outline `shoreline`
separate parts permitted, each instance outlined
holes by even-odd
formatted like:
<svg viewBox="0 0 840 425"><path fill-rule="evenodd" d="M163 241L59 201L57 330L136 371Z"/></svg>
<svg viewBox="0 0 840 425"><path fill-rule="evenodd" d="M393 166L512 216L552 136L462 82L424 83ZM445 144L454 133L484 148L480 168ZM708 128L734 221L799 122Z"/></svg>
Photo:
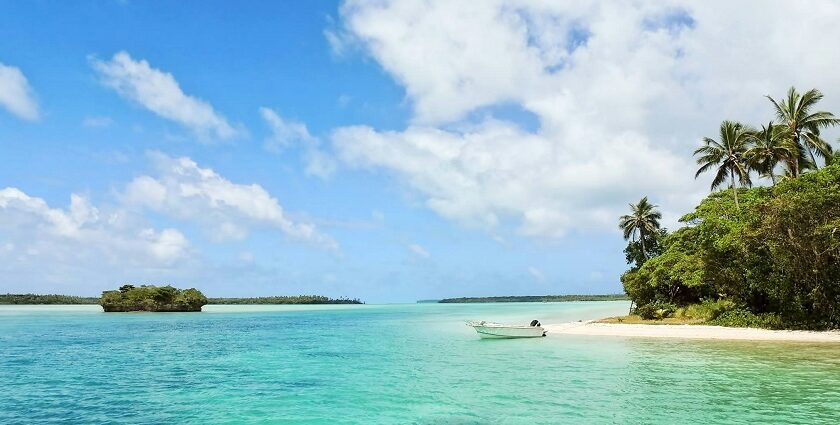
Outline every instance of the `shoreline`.
<svg viewBox="0 0 840 425"><path fill-rule="evenodd" d="M677 325L617 324L596 323L595 321L582 321L543 325L549 336L558 335L603 336L614 337L719 340L764 341L840 343L840 330L826 331L774 330L751 328L739 328L704 325Z"/></svg>

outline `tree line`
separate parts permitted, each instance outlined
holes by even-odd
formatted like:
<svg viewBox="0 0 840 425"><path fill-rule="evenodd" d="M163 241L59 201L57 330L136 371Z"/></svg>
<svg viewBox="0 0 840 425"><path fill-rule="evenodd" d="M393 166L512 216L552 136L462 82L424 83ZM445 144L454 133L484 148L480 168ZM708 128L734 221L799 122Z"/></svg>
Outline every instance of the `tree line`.
<svg viewBox="0 0 840 425"><path fill-rule="evenodd" d="M448 298L435 301L439 303L491 303L514 302L557 302L580 301L607 301L628 300L626 294L602 294L600 295L554 295L532 296L507 296L485 297L470 297Z"/></svg>
<svg viewBox="0 0 840 425"><path fill-rule="evenodd" d="M759 128L732 121L721 122L718 139L704 138L695 153L699 167L694 177L713 171L712 190L726 184L727 190L710 194L696 209L679 220L687 225L672 233L660 227L661 213L646 197L631 206L630 214L620 217L619 224L628 243L625 253L630 269L621 277L625 291L634 303L634 312L646 318L660 318L675 314L695 314L712 323L747 326L824 329L840 327L840 157L820 132L840 122L831 112L816 110L823 96L816 88L800 94L792 87L784 98L777 100L768 96L775 118ZM753 180L767 179L768 185L753 187Z"/></svg>
<svg viewBox="0 0 840 425"><path fill-rule="evenodd" d="M325 296L313 295L302 295L298 296L276 296L262 297L240 298L209 298L209 304L364 304L358 299L342 298L330 298Z"/></svg>
<svg viewBox="0 0 840 425"><path fill-rule="evenodd" d="M94 297L89 297L73 296L53 294L40 295L36 294L14 294L8 293L6 294L0 294L0 304L36 305L41 304L70 304L74 305L81 304L98 304L100 298Z"/></svg>
<svg viewBox="0 0 840 425"><path fill-rule="evenodd" d="M317 295L300 295L297 296L238 297L224 298L208 298L206 304L237 304L241 305L254 304L365 304L357 298L333 298ZM35 294L12 294L0 294L0 304L34 305L82 304L100 304L101 297L88 297L52 294L43 295ZM134 285L122 285L119 296L122 300L122 294L127 290L134 287ZM114 293L110 296L116 298L118 294ZM151 286L155 288L165 288L167 287L157 287ZM163 295L157 297L162 299Z"/></svg>

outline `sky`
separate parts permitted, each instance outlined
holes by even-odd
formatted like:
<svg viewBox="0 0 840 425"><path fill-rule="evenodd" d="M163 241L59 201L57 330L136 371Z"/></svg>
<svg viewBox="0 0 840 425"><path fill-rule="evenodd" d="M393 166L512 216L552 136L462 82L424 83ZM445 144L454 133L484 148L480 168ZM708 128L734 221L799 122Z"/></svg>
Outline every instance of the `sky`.
<svg viewBox="0 0 840 425"><path fill-rule="evenodd" d="M773 118L767 95L781 97L789 87L821 89L825 95L820 109L840 112L840 3L828 1L655 2L515 1L454 2L449 0L268 2L46 1L0 2L0 292L93 295L126 283L197 287L209 296L326 295L379 303L461 296L621 293L620 275L626 268L618 217L643 195L659 206L669 229L707 193L710 175L694 180L693 150L727 118L758 126Z"/></svg>

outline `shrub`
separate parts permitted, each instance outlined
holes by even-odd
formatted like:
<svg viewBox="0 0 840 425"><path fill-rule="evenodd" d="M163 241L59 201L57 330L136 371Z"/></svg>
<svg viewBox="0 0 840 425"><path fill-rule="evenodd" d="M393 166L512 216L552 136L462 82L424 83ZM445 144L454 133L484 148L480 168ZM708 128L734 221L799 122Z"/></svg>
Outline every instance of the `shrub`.
<svg viewBox="0 0 840 425"><path fill-rule="evenodd" d="M672 316L677 309L676 306L670 303L659 302L655 302L640 306L635 309L635 313L639 315L642 319L649 320L660 320Z"/></svg>
<svg viewBox="0 0 840 425"><path fill-rule="evenodd" d="M647 304L645 305L639 306L635 308L635 313L643 319L648 320L653 320L657 318L656 313L656 307L652 304Z"/></svg>
<svg viewBox="0 0 840 425"><path fill-rule="evenodd" d="M725 312L736 309L736 305L734 301L727 299L714 300L706 300L699 304L693 304L681 309L678 313L679 317L702 320L705 321L716 319Z"/></svg>
<svg viewBox="0 0 840 425"><path fill-rule="evenodd" d="M713 325L735 327L746 327L772 329L781 329L786 326L780 315L773 313L766 313L756 314L744 309L736 309L723 312L720 316L708 322Z"/></svg>

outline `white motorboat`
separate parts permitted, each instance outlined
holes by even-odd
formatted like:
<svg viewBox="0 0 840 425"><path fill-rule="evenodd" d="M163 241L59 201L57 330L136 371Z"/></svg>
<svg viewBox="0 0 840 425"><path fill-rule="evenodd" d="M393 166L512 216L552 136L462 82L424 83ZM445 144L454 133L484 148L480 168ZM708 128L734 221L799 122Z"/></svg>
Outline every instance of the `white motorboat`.
<svg viewBox="0 0 840 425"><path fill-rule="evenodd" d="M537 320L533 320L530 325L512 325L496 323L484 321L469 321L465 324L474 328L478 334L480 338L526 338L541 337L545 336L546 332Z"/></svg>

